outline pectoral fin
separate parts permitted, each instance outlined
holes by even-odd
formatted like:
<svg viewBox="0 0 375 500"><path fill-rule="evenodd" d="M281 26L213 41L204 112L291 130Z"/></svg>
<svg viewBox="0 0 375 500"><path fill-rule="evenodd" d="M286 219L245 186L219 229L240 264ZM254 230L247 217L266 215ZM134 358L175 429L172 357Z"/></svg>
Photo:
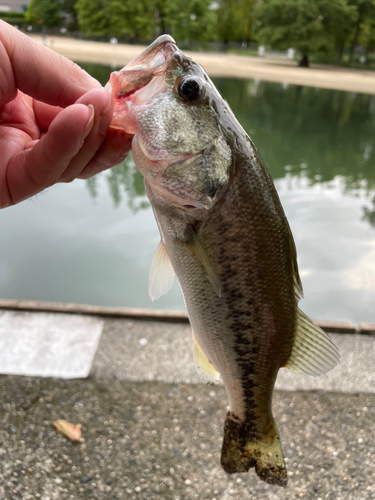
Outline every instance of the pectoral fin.
<svg viewBox="0 0 375 500"><path fill-rule="evenodd" d="M165 248L164 244L160 241L152 261L149 276L149 281L148 292L152 301L156 300L169 291L173 284L175 274L171 263Z"/></svg>
<svg viewBox="0 0 375 500"><path fill-rule="evenodd" d="M196 258L199 263L201 264L205 271L208 279L212 286L212 287L219 297L221 297L221 290L219 280L217 275L208 256L193 228L189 225L187 229L188 237L186 242L190 247Z"/></svg>
<svg viewBox="0 0 375 500"><path fill-rule="evenodd" d="M212 363L208 358L199 344L193 333L193 348L194 360L200 372L207 381L216 382L220 380L220 374Z"/></svg>
<svg viewBox="0 0 375 500"><path fill-rule="evenodd" d="M291 355L285 367L290 369L290 370L315 376L326 373L335 367L338 363L340 359L338 350L324 331L313 323L303 312L297 309L297 324L293 348Z"/></svg>

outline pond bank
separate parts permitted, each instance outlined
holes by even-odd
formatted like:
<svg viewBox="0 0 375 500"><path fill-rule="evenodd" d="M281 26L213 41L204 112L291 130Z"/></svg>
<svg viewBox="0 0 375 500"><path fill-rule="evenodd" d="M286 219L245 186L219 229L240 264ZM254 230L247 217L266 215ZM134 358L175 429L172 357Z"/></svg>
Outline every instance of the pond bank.
<svg viewBox="0 0 375 500"><path fill-rule="evenodd" d="M375 72L322 65L313 64L311 68L298 68L295 63L285 59L274 59L228 54L190 52L185 53L204 67L210 76L231 76L243 78L252 78L268 81L348 91L371 94L375 94ZM119 44L114 45L107 43L87 41L61 37L48 37L46 43L48 47L65 56L79 63L87 62L109 65L115 67L123 66L139 54L146 47L142 46ZM42 37L37 35L30 35L36 42L43 43Z"/></svg>

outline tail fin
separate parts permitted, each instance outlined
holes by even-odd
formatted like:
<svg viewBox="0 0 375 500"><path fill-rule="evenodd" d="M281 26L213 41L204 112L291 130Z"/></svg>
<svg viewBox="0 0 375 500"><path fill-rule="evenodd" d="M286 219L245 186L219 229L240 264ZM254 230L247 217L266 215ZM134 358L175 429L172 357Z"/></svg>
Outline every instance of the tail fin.
<svg viewBox="0 0 375 500"><path fill-rule="evenodd" d="M267 483L282 486L287 486L287 473L284 461L279 437L275 424L273 430L269 435L261 439L254 436L254 432L251 428L249 424L243 422L232 413L228 412L226 418L224 429L224 438L221 459L221 464L226 473L247 472L250 468L254 467L258 476Z"/></svg>

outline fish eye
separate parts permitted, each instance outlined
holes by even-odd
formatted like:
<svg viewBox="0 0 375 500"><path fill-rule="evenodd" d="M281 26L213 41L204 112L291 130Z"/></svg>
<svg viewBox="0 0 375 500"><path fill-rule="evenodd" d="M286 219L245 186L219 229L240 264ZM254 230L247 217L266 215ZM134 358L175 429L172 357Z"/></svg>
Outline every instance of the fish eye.
<svg viewBox="0 0 375 500"><path fill-rule="evenodd" d="M178 94L184 99L189 101L193 101L199 99L201 87L197 80L196 80L192 78L188 78L183 80L182 80L178 87Z"/></svg>

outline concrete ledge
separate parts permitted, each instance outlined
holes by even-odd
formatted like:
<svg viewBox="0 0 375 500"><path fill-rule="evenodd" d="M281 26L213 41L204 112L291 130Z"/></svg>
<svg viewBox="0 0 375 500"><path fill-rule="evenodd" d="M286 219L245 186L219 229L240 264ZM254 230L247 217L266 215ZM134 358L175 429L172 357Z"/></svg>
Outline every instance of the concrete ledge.
<svg viewBox="0 0 375 500"><path fill-rule="evenodd" d="M359 333L369 335L375 335L375 324L371 323L359 323Z"/></svg>
<svg viewBox="0 0 375 500"><path fill-rule="evenodd" d="M142 308L110 307L71 303L51 302L27 300L5 299L0 299L0 309L10 310L27 311L50 312L76 314L100 316L104 317L138 319L149 321L157 321L181 323L189 323L188 316L186 311L162 310L157 310ZM375 334L375 324L361 323L358 327L352 322L348 321L342 322L338 321L314 320L314 323L328 333L333 333L356 334L360 333L369 334Z"/></svg>
<svg viewBox="0 0 375 500"><path fill-rule="evenodd" d="M356 326L353 322L347 321L336 321L318 320L314 320L314 324L315 324L327 332L334 333L338 333L353 334L360 333L359 329ZM375 328L375 325L371 325L374 326Z"/></svg>
<svg viewBox="0 0 375 500"><path fill-rule="evenodd" d="M0 299L0 310L3 309L25 311L51 312L90 315L109 317L128 318L156 321L178 322L189 323L187 312L185 311L161 310L156 310L141 308L111 307L71 303L51 302L27 300Z"/></svg>

